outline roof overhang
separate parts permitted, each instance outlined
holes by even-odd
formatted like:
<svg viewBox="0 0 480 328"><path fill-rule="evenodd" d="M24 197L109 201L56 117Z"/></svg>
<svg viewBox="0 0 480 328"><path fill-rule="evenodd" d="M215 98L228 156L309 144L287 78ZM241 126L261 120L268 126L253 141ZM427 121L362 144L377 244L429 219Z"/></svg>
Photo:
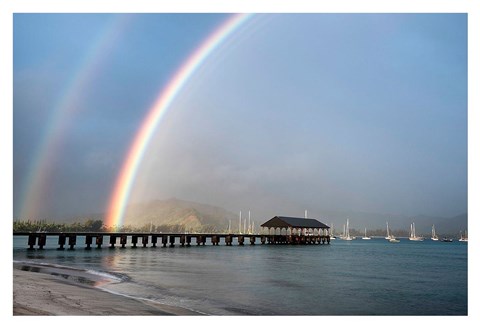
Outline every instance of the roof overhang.
<svg viewBox="0 0 480 328"><path fill-rule="evenodd" d="M330 227L319 221L315 219L306 218L284 217L280 216L276 216L261 225L261 227L274 228L300 228L325 229L329 229Z"/></svg>

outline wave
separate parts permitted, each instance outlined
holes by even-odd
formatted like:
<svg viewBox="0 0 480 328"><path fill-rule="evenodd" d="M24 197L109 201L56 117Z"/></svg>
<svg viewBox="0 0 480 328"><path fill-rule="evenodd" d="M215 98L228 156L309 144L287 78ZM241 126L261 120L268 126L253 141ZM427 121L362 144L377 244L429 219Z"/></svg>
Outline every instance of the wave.
<svg viewBox="0 0 480 328"><path fill-rule="evenodd" d="M45 273L55 274L59 274L58 270L62 270L67 272L71 275L88 275L91 277L96 277L95 281L103 281L107 280L108 282L117 283L129 281L132 279L127 275L122 273L112 272L103 271L90 269L86 269L53 263L32 261L18 260L13 260L14 266L22 266L29 267L42 268L46 271ZM36 271L34 270L28 270L31 271Z"/></svg>
<svg viewBox="0 0 480 328"><path fill-rule="evenodd" d="M210 315L207 313L203 312L196 309L189 308L185 306L180 306L177 304L166 302L161 302L157 300L149 298L138 296L134 296L129 294L116 291L113 290L107 287L101 286L97 286L96 288L109 293L112 294L119 296L137 300L141 301L154 303L159 305L163 305L172 306L177 308L181 308L198 314L199 315Z"/></svg>

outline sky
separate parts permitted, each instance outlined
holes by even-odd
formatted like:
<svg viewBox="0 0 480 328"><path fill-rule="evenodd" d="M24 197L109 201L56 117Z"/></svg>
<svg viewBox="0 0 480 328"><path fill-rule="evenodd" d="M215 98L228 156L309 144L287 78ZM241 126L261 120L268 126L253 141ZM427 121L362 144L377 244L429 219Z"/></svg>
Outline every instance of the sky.
<svg viewBox="0 0 480 328"><path fill-rule="evenodd" d="M467 212L467 14L259 14L250 18L213 51L182 88L157 127L139 167L128 201L134 203L172 197L219 206L236 213L251 210L258 217L269 218L275 215L302 216L306 208L313 217L323 210L389 213L409 216L426 215L448 217ZM105 212L130 145L155 100L181 65L231 15L223 14L13 14L13 219L57 219Z"/></svg>

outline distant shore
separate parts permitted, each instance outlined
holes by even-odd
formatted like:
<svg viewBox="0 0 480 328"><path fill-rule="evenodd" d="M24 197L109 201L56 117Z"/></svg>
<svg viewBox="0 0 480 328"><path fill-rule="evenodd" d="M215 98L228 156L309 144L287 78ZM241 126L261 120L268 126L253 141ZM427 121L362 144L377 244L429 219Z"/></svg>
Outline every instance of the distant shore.
<svg viewBox="0 0 480 328"><path fill-rule="evenodd" d="M119 316L124 315L136 315L141 316L156 315L195 315L199 314L185 309L169 306L147 301L138 300L109 293L87 285L68 281L60 275L21 270L14 265L13 274L13 316L30 315L38 316L43 315L113 315Z"/></svg>

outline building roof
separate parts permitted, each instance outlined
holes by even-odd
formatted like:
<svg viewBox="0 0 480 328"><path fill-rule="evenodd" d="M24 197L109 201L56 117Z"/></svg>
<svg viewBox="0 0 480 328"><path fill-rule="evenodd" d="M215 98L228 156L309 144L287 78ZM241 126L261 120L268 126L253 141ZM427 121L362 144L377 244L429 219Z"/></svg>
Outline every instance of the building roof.
<svg viewBox="0 0 480 328"><path fill-rule="evenodd" d="M280 216L276 216L261 225L262 227L275 228L315 228L326 229L330 228L330 227L319 221L315 219L305 218L288 217Z"/></svg>

